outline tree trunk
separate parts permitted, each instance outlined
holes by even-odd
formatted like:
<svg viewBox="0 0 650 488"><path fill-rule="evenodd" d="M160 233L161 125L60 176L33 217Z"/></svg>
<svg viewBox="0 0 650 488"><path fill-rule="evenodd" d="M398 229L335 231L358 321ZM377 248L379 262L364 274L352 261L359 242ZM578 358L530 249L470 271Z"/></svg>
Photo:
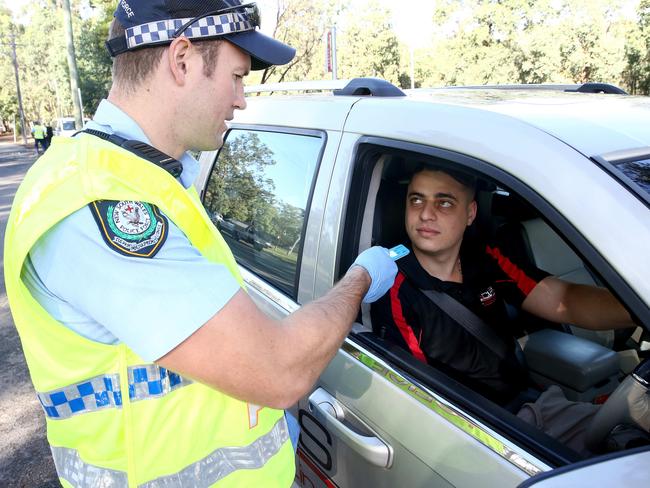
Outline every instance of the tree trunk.
<svg viewBox="0 0 650 488"><path fill-rule="evenodd" d="M75 123L77 130L83 129L83 117L79 90L80 82L77 68L74 44L73 39L72 18L70 4L70 0L63 0L62 3L64 18L64 29L66 38L67 54L71 91L71 96L74 108Z"/></svg>

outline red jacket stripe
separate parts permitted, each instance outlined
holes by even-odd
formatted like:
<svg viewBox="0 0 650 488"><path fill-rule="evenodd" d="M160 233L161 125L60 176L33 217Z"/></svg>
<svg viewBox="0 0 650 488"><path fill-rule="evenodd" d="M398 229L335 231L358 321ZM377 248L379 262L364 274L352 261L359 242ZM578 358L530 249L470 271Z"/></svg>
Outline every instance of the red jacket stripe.
<svg viewBox="0 0 650 488"><path fill-rule="evenodd" d="M523 270L522 270L513 263L506 257L502 255L500 251L497 247L493 248L487 245L486 250L487 254L494 258L503 271L516 283L518 288L527 296L536 286L537 282L526 275Z"/></svg>
<svg viewBox="0 0 650 488"><path fill-rule="evenodd" d="M396 278L393 286L390 291L391 310L393 319L400 333L406 342L413 355L422 362L427 363L426 357L420 347L413 330L404 317L401 303L398 296L401 286L405 279L405 277L400 271Z"/></svg>

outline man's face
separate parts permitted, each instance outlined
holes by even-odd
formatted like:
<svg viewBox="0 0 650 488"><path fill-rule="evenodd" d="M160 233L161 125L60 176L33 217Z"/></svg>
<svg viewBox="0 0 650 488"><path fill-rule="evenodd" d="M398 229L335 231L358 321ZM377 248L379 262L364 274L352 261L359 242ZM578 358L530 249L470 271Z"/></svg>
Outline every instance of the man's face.
<svg viewBox="0 0 650 488"><path fill-rule="evenodd" d="M450 176L443 172L425 170L416 174L409 185L407 193L405 218L406 230L415 251L424 254L441 257L448 252L457 252L460 247L465 229L472 223L476 215L476 203L471 195L470 190Z"/></svg>
<svg viewBox="0 0 650 488"><path fill-rule="evenodd" d="M223 41L220 46L213 75L208 77L201 71L199 78L192 86L191 98L194 111L192 115L197 123L191 124L197 131L190 136L193 141L192 148L198 150L213 150L219 148L223 143L223 135L227 129L226 121L233 119L235 109L244 109L246 105L244 94L244 77L250 72L251 62L250 56L246 53L227 41Z"/></svg>

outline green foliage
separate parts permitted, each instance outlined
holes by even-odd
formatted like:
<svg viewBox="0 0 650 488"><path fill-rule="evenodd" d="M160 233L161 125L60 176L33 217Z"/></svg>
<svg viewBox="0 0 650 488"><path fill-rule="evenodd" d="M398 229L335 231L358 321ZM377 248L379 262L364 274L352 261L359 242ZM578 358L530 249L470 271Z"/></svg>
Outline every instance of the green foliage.
<svg viewBox="0 0 650 488"><path fill-rule="evenodd" d="M650 0L639 0L635 17L624 9L629 2L553 0L437 0L432 22L434 33L428 46L414 50L415 86L429 86L498 83L577 83L599 81L620 85L632 93L650 94ZM389 11L375 0L272 0L277 7L274 37L295 47L298 53L291 63L254 74L249 82L299 81L329 77L324 70L324 37L329 27L337 26L338 77L378 76L406 88L410 87L410 49L397 38L392 28ZM55 117L73 114L60 2L53 0L32 0L24 8L27 20L24 25L16 23L7 7L0 7L0 96L0 119L7 125L18 111L15 82L7 36L13 30L17 36L17 49L25 113L27 122L40 119L50 123ZM115 0L72 0L75 43L85 114L91 115L110 87L111 60L103 46L115 5Z"/></svg>
<svg viewBox="0 0 650 488"><path fill-rule="evenodd" d="M25 25L18 25L12 20L10 11L6 8L0 9L0 25L2 34L9 33L12 24L17 35L17 53L25 116L28 123L37 119L51 124L56 117L72 115L72 97L69 78L61 7L54 1L34 1L24 9L30 14ZM92 116L99 101L107 95L110 84L110 73L111 61L104 46L114 5L113 0L96 0L92 2L73 2L73 25L77 60L80 74L84 113ZM7 39L3 38L0 70L0 117L5 121L11 120L18 110L17 106L16 87ZM94 16L87 16L89 6L94 7ZM83 8L86 15L80 15Z"/></svg>
<svg viewBox="0 0 650 488"><path fill-rule="evenodd" d="M219 209L220 213L226 217L249 223L257 220L265 214L266 206L273 206L273 182L264 178L264 167L273 163L273 154L269 148L261 142L258 135L254 133L248 133L235 137L231 137L222 150L211 179L206 189L205 202L209 208Z"/></svg>
<svg viewBox="0 0 650 488"><path fill-rule="evenodd" d="M641 0L638 9L638 16L637 23L627 33L625 48L626 66L623 75L625 82L631 93L650 95L650 0Z"/></svg>
<svg viewBox="0 0 650 488"><path fill-rule="evenodd" d="M16 30L11 18L11 12L5 7L0 7L0 32L6 36L0 39L0 117L3 126L8 127L13 121L13 117L18 114L18 104L16 94L16 88L14 72L11 57L11 50L9 36L11 32Z"/></svg>
<svg viewBox="0 0 650 488"><path fill-rule="evenodd" d="M289 64L282 66L275 66L268 69L262 74L261 82L301 81L308 79L321 79L324 75L324 46L323 41L326 31L332 26L332 21L342 9L343 0L277 0L276 26L273 33L273 37L296 48L296 56Z"/></svg>
<svg viewBox="0 0 650 488"><path fill-rule="evenodd" d="M107 96L110 88L112 60L105 47L105 42L108 37L109 26L115 5L112 0L97 0L91 3L95 8L96 15L80 23L79 31L75 38L76 50L85 114L93 114L100 101Z"/></svg>
<svg viewBox="0 0 650 488"><path fill-rule="evenodd" d="M275 184L266 175L266 167L275 164L274 153L262 142L257 134L248 132L237 135L232 134L222 149L206 189L204 203L207 209L220 214L226 220L242 223L242 230L248 225L254 224L257 233L271 240L275 246L291 249L300 237L304 220L304 210L284 202L278 202L275 197Z"/></svg>
<svg viewBox="0 0 650 488"><path fill-rule="evenodd" d="M375 0L369 0L363 8L350 11L338 38L338 65L340 78L350 78L363 76L378 77L396 84L399 83L400 50L399 43L390 23L390 12Z"/></svg>

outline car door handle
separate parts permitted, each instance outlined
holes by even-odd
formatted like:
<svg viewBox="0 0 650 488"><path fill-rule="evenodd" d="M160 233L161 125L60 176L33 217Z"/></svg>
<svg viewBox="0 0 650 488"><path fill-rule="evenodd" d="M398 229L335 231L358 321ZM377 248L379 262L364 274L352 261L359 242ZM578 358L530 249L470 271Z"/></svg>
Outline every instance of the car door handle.
<svg viewBox="0 0 650 488"><path fill-rule="evenodd" d="M313 415L340 439L352 449L373 465L384 468L390 468L393 461L393 448L376 436L368 436L357 433L344 423L346 415L350 418L354 415L342 404L322 388L318 388L309 396L309 402ZM359 424L361 422L355 418Z"/></svg>

